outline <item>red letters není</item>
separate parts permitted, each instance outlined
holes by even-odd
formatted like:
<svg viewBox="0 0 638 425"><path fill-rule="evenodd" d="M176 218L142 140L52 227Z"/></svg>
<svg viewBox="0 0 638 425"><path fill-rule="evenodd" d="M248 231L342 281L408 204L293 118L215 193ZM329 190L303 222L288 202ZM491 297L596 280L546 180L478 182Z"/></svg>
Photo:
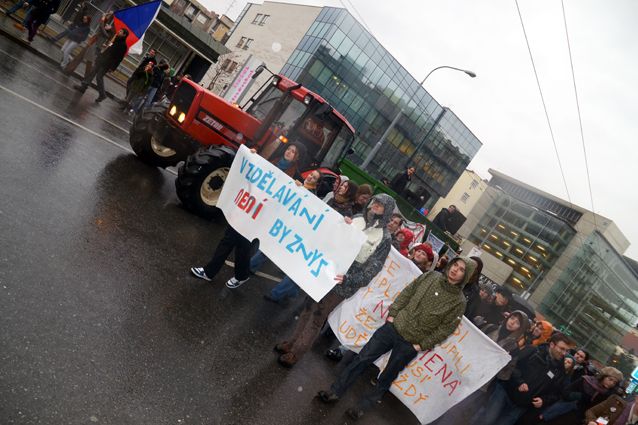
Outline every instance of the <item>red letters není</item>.
<svg viewBox="0 0 638 425"><path fill-rule="evenodd" d="M242 210L246 212L247 214L251 214L251 219L255 220L261 211L266 200L265 198L262 202L257 204L256 198L253 196L251 196L249 192L244 190L245 189L240 189L234 200L235 204Z"/></svg>

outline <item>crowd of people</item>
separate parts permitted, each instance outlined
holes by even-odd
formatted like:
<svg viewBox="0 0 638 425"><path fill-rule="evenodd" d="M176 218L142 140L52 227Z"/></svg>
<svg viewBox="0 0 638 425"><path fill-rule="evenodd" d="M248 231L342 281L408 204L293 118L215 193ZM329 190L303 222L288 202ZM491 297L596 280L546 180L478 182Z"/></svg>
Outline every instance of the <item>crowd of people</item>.
<svg viewBox="0 0 638 425"><path fill-rule="evenodd" d="M81 63L85 64L84 75L81 83L73 87L83 93L95 79L98 92L97 104L107 98L103 80L107 73L115 71L126 56L128 48L126 42L129 32L125 29L116 30L114 22L114 13L110 11L102 15L95 30L91 32L92 17L89 8L89 2L81 1L75 6L73 15L66 14L63 18L68 18L68 27L50 39L56 43L64 40L61 48L62 58L59 65L61 69L67 73L73 73ZM170 97L181 79L189 75L178 76L166 59L159 59L155 50L151 48L141 60L127 81L125 98L121 103L122 108L130 114L137 113L143 108L165 97ZM20 0L4 13L10 16L22 8L27 8L22 24L28 32L27 40L31 42L41 26L46 25L51 15L57 12L61 0Z"/></svg>
<svg viewBox="0 0 638 425"><path fill-rule="evenodd" d="M347 410L349 416L356 420L378 402L400 372L419 351L428 350L445 340L456 329L463 314L511 356L511 360L492 380L438 420L440 424L453 423L458 412L473 410L472 425L553 424L557 425L586 424L632 425L638 423L638 413L632 396L625 394L624 375L612 366L592 367L587 350L575 347L570 338L555 330L550 322L536 319L514 305L512 292L503 286L479 282L483 264L479 257L440 257L429 243L417 241L396 208L395 200L387 194L375 194L369 184L358 184L341 175L323 201L366 235L366 242L345 275L336 276L334 288L318 302L306 295L295 329L290 337L275 344L279 364L288 368L294 367L314 343L331 311L366 285L380 272L392 246L414 264L423 273L405 288L390 307L385 324L374 333L368 342L329 388L318 392L318 399L329 404L336 403L356 380L378 357L391 350L389 362L370 390L357 405ZM68 72L84 60L86 64L83 82L74 87L83 93L95 78L99 94L96 103L106 98L103 77L118 67L126 54L127 29L115 30L112 12L104 13L93 35L86 2L81 2L68 27L54 38L55 42L63 40L61 67ZM165 96L170 97L180 79L165 59L159 59L154 49L150 49L128 79L122 107L125 111L136 112ZM228 288L235 289L247 282L268 260L260 250L251 255L253 245L229 225L207 266L191 268L191 273L201 279L212 282L230 254L235 251L234 276L225 283ZM313 171L302 180L297 166L306 152L301 144L289 143L282 154L271 162L316 196L324 178L319 171ZM60 5L59 0L19 1L6 12L9 16L23 7L29 7L23 22L30 41ZM299 286L285 275L263 298L282 306L300 294ZM400 194L413 177L414 168L410 167L389 184ZM326 357L340 361L347 348L340 346L327 351ZM455 211L452 205L438 217L437 224L444 229L447 216Z"/></svg>
<svg viewBox="0 0 638 425"><path fill-rule="evenodd" d="M610 424L627 425L637 418L632 400L622 393L623 374L609 365L598 370L589 363L589 354L545 320L537 320L515 306L513 293L503 286L479 282L483 263L479 257L439 258L430 244L414 240L414 234L406 227L404 218L397 212L395 200L387 194L375 194L367 184L359 185L341 175L323 200L343 216L345 221L363 231L367 240L349 270L335 278L336 286L318 302L306 296L295 328L290 337L275 344L279 364L287 368L293 368L312 346L332 310L367 284L380 272L392 246L424 272L405 288L390 307L385 324L374 333L368 342L328 389L317 392L318 400L328 404L337 403L346 391L377 358L391 350L390 360L368 393L345 412L353 419L360 418L379 401L403 368L413 359L417 352L430 349L443 341L455 330L463 314L513 359L487 384L442 416L437 422L441 424L466 423L457 421L459 413L474 409L472 424L593 424L606 417ZM235 275L225 283L228 288L235 289L247 282L268 259L259 250L251 257L252 244L229 225L210 262L205 267L192 267L191 274L212 282L229 255L235 250ZM288 143L282 155L271 162L316 196L322 181L322 174L316 170L301 178L296 166L304 154L303 145ZM263 298L279 305L299 295L300 290L293 280L286 276ZM340 362L347 350L343 345L326 351L327 358Z"/></svg>

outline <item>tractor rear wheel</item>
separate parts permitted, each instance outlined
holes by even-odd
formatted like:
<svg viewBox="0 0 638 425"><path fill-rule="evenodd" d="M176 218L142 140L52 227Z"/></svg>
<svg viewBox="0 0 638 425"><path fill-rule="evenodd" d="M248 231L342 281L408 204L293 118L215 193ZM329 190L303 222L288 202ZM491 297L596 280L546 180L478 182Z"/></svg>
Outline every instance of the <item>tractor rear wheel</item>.
<svg viewBox="0 0 638 425"><path fill-rule="evenodd" d="M234 158L234 152L216 147L210 147L205 149L201 149L188 157L178 170L178 176L175 183L178 197L186 209L205 218L215 218L219 216L220 211L216 206L218 199Z"/></svg>

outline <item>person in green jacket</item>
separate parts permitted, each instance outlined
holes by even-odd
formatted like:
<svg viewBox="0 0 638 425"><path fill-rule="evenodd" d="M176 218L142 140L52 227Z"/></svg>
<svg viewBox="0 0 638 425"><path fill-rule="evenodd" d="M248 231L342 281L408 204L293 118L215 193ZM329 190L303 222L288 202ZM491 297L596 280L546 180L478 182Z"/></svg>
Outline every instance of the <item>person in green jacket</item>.
<svg viewBox="0 0 638 425"><path fill-rule="evenodd" d="M391 356L374 389L363 398L355 408L348 409L346 413L354 419L358 419L379 400L390 387L395 378L416 355L420 351L429 350L446 339L454 331L461 321L466 305L463 289L476 267L476 263L467 257L457 257L448 264L444 274L437 272L428 272L418 277L405 288L390 307L386 323L373 334L371 338L358 355L332 385L330 391L319 391L318 396L325 403L335 403L355 381L362 372L380 356L391 350Z"/></svg>

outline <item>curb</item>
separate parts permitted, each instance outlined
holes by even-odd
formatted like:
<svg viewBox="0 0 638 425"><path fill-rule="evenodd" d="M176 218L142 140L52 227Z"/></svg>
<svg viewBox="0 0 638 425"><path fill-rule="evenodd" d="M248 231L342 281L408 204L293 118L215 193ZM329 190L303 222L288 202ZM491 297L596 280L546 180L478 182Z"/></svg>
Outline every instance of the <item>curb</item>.
<svg viewBox="0 0 638 425"><path fill-rule="evenodd" d="M58 62L47 54L40 51L23 39L14 35L0 26L0 34L1 34L29 51L37 56L46 60L54 65L58 65ZM80 81L84 80L82 75L77 72L73 72L72 74L64 74L75 78ZM123 100L117 97L107 90L105 88L106 96L117 101ZM1 12L4 16L0 16L0 19L12 19L12 21L19 22L12 17L5 16L3 11ZM51 41L39 34L36 35L48 42ZM90 87L97 89L96 83L91 82ZM106 77L120 85L120 83L107 75Z"/></svg>

